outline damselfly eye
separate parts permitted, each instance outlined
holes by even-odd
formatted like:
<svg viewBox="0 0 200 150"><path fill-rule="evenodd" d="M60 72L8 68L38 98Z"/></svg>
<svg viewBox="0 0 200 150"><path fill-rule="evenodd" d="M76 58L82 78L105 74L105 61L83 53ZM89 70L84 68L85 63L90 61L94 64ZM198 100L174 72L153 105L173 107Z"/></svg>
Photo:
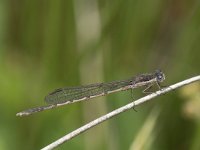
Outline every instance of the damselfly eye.
<svg viewBox="0 0 200 150"><path fill-rule="evenodd" d="M156 70L156 73L155 74L158 82L161 82L165 80L165 76L162 72L161 70Z"/></svg>
<svg viewBox="0 0 200 150"><path fill-rule="evenodd" d="M160 79L162 79L162 76L160 75L157 77Z"/></svg>

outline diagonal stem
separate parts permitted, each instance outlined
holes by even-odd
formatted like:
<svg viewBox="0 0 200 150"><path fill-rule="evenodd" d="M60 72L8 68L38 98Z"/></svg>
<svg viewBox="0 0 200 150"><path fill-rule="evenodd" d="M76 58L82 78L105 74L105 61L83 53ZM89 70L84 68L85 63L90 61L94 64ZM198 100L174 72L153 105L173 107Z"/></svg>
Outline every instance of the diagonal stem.
<svg viewBox="0 0 200 150"><path fill-rule="evenodd" d="M43 150L50 150L57 147L62 144L84 132L93 127L115 116L130 109L134 107L150 100L154 100L152 99L155 98L166 93L178 88L192 83L200 80L200 75L185 80L172 85L163 89L159 90L154 93L148 95L137 100L119 108L109 113L94 120L79 128L64 136L52 143L42 149Z"/></svg>

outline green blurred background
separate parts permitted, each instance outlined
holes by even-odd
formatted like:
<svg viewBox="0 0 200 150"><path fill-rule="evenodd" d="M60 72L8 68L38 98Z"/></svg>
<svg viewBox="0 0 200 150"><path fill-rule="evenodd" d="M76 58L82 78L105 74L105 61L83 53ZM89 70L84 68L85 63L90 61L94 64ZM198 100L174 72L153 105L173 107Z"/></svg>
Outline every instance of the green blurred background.
<svg viewBox="0 0 200 150"><path fill-rule="evenodd" d="M48 93L57 88L67 86L74 86L100 82L105 82L130 78L134 75L147 72L152 72L159 67L166 75L166 80L163 84L168 85L199 74L200 70L200 0L150 0L68 0L34 0L30 1L24 0L19 1L13 0L0 0L0 150L8 150L12 149L27 150L39 149L92 120L132 101L130 91L113 94L107 96L54 109L21 118L15 116L16 113L25 109L46 104L43 100ZM136 107L137 111L128 111L82 134L62 145L57 149L98 150L119 150L123 149L136 150L178 150L200 150L200 84L196 83L169 93L143 105ZM144 95L141 89L134 92L134 100Z"/></svg>

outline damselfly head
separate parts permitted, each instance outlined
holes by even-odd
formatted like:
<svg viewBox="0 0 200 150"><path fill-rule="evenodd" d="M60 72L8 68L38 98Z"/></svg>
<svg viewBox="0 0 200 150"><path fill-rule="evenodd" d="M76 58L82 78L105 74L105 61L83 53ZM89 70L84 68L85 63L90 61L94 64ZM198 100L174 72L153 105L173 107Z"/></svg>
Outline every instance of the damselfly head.
<svg viewBox="0 0 200 150"><path fill-rule="evenodd" d="M155 76L157 81L159 82L163 82L165 79L165 75L164 74L161 70L157 69L155 72Z"/></svg>

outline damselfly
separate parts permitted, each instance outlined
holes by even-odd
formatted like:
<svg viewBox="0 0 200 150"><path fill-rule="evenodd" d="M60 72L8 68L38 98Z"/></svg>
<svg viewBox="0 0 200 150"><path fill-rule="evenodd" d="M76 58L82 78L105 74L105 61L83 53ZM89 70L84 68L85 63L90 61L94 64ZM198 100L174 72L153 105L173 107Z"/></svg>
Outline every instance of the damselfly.
<svg viewBox="0 0 200 150"><path fill-rule="evenodd" d="M53 108L54 107L60 106L81 101L90 99L95 97L102 96L112 93L125 90L138 88L139 87L146 86L145 91L151 87L152 85L156 84L160 90L160 82L162 82L165 80L165 76L163 72L161 70L157 70L153 73L145 74L138 75L129 79L126 80L116 81L105 83L99 83L82 86L74 87L66 87L57 89L52 92L45 97L45 101L50 105L46 106L42 106L26 110L19 113L17 113L17 116L29 115L33 113Z"/></svg>

